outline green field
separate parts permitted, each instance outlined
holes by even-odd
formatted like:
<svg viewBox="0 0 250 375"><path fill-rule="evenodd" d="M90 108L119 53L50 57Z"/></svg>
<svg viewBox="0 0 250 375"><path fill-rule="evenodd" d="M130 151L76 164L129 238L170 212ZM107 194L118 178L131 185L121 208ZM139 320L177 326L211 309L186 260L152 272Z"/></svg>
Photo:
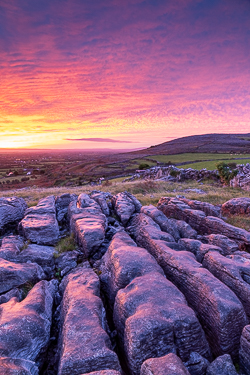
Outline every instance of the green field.
<svg viewBox="0 0 250 375"><path fill-rule="evenodd" d="M167 163L172 162L170 163L177 164L187 162L197 161L197 162L205 160L224 160L228 162L228 161L237 160L237 163L245 163L249 161L244 160L240 161L238 160L239 158L250 159L250 154L236 154L238 155L232 154L226 154L194 153L182 153L184 154L168 155L157 155L145 157L145 159L153 159L159 162L163 163Z"/></svg>
<svg viewBox="0 0 250 375"><path fill-rule="evenodd" d="M183 168L188 169L186 168L191 168L195 169L200 170L204 168L209 169L207 170L212 170L216 169L216 165L217 165L219 161L218 160L216 161L208 161L193 163L187 164L180 166L177 167L179 168ZM222 161L226 163L230 163L234 162L237 164L243 164L250 163L250 159L241 160L237 159L231 160L233 159L227 159L229 160L224 160Z"/></svg>

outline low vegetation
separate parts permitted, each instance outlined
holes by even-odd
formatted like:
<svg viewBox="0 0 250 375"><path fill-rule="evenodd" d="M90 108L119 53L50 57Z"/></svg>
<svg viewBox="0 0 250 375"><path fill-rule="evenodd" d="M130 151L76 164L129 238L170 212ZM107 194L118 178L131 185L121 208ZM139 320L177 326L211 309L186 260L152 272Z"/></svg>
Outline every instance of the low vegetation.
<svg viewBox="0 0 250 375"><path fill-rule="evenodd" d="M70 235L65 237L61 239L58 243L55 248L55 252L54 256L57 257L61 255L63 253L68 251L72 251L75 250L76 246L74 236L73 234Z"/></svg>

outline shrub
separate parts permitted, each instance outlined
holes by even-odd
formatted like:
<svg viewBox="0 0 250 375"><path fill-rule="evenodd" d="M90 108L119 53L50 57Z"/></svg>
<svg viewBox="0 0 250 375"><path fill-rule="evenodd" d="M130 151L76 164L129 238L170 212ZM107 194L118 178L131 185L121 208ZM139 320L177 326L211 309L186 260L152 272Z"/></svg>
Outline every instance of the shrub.
<svg viewBox="0 0 250 375"><path fill-rule="evenodd" d="M232 179L236 176L238 172L237 169L234 169L232 170L229 165L223 162L220 162L216 164L216 167L219 173L220 178L222 182L228 185L231 179Z"/></svg>
<svg viewBox="0 0 250 375"><path fill-rule="evenodd" d="M141 163L139 166L139 170L143 170L146 169L151 167L146 163Z"/></svg>

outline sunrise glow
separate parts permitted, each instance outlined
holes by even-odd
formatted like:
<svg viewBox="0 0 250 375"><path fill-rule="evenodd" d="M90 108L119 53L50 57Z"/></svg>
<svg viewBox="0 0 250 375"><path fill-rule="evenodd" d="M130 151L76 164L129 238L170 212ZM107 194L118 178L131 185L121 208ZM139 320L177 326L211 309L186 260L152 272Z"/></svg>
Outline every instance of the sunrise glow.
<svg viewBox="0 0 250 375"><path fill-rule="evenodd" d="M249 0L221 0L217 1L205 0L150 1L132 0L124 2L112 1L48 0L36 2L29 0L22 2L15 0L2 0L0 6L0 76L1 87L0 94L0 148L119 148L136 149L167 141L171 137L218 132L222 133L249 132L250 95L249 90L250 72L249 68L250 38L249 30L250 8Z"/></svg>

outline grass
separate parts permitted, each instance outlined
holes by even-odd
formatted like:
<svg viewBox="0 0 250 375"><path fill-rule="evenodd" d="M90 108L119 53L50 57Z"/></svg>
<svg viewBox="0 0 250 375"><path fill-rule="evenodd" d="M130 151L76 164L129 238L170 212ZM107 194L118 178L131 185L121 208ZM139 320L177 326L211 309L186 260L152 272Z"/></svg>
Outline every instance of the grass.
<svg viewBox="0 0 250 375"><path fill-rule="evenodd" d="M218 162L218 160L214 161L206 161L194 163L186 164L178 167L181 168L191 168L195 169L200 170L204 168L209 169L207 170L212 170L216 169L216 166ZM250 163L250 159L246 159L242 160L241 159L237 159L231 160L233 159L229 159L224 161L225 163L229 163L233 161L237 164L243 164Z"/></svg>
<svg viewBox="0 0 250 375"><path fill-rule="evenodd" d="M235 215L228 217L226 221L230 224L234 226L242 228L248 231L250 231L250 216L240 215Z"/></svg>
<svg viewBox="0 0 250 375"><path fill-rule="evenodd" d="M74 236L72 233L71 235L63 238L58 242L55 248L55 252L54 255L55 257L59 257L62 253L69 251L71 251L75 250L76 246Z"/></svg>
<svg viewBox="0 0 250 375"><path fill-rule="evenodd" d="M222 159L230 160L242 158L250 158L250 154L236 154L238 155L230 154L225 154L195 153L182 153L184 154L168 155L159 155L149 156L144 159L153 159L160 162L164 163L168 163L170 161L175 164L192 161L214 160L224 160Z"/></svg>

